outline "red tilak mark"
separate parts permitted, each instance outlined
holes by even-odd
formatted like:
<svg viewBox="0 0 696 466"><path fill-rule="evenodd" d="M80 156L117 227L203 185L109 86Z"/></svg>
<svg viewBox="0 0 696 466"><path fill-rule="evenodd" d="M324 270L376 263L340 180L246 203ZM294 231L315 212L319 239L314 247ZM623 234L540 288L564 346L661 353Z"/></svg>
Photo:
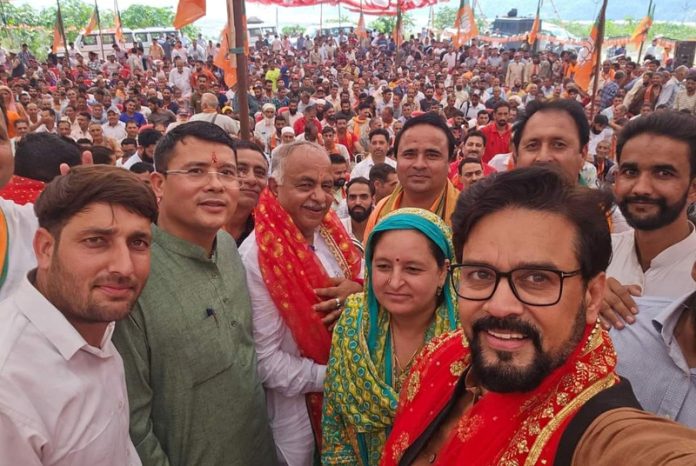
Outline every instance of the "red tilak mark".
<svg viewBox="0 0 696 466"><path fill-rule="evenodd" d="M396 262L400 262L400 259L398 258L395 259Z"/></svg>
<svg viewBox="0 0 696 466"><path fill-rule="evenodd" d="M217 164L218 160L215 152L212 152L211 154L212 162L213 164Z"/></svg>

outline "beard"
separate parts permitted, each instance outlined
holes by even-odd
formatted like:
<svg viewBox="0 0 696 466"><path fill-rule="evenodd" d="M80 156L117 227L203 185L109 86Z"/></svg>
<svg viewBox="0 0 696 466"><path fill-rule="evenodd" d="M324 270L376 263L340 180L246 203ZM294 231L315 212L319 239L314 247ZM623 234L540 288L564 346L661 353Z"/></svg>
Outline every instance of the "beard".
<svg viewBox="0 0 696 466"><path fill-rule="evenodd" d="M346 183L346 179L344 178L338 178L333 181L334 188L338 188L336 189L343 187Z"/></svg>
<svg viewBox="0 0 696 466"><path fill-rule="evenodd" d="M359 205L353 207L348 209L349 215L351 219L358 223L362 223L368 219L373 210L373 204L367 209Z"/></svg>
<svg viewBox="0 0 696 466"><path fill-rule="evenodd" d="M652 198L645 196L634 196L626 197L619 202L619 208L630 226L638 230L651 231L661 228L674 222L680 215L688 201L688 190L676 203L669 205L664 197ZM647 202L655 205L659 208L657 213L648 217L640 217L630 212L629 208L630 204L638 201Z"/></svg>
<svg viewBox="0 0 696 466"><path fill-rule="evenodd" d="M553 353L545 351L542 346L540 331L534 326L516 317L500 318L489 316L475 321L472 328L473 336L470 340L472 359L472 370L483 387L490 391L500 393L527 392L536 388L557 368L563 365L582 339L585 329L586 309L583 302L578 309L570 338L560 349ZM514 354L510 352L489 350L494 354L488 356L497 359L494 363L487 362L481 344L481 332L493 329L513 331L521 334L530 339L534 347L534 353L532 361L523 367L517 366L513 363Z"/></svg>

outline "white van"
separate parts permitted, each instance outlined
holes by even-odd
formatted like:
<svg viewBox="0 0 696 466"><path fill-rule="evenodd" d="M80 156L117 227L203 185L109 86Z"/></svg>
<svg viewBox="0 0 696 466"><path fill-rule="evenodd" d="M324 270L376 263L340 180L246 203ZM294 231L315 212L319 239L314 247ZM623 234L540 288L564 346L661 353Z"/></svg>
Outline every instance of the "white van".
<svg viewBox="0 0 696 466"><path fill-rule="evenodd" d="M147 55L153 39L160 39L167 36L174 37L183 41L184 39L181 32L171 27L150 27L152 28L134 29L123 28L123 32L124 44L120 44L122 49L128 50L137 45L142 46L146 55ZM94 52L101 57L102 43L105 55L107 56L111 53L115 38L114 29L102 29L101 37L98 30L86 35L81 32L76 38L74 43L76 50L85 56L90 52Z"/></svg>
<svg viewBox="0 0 696 466"><path fill-rule="evenodd" d="M264 22L254 16L247 19L247 29L249 46L253 47L256 41L260 38L262 39L270 35L270 40L272 40L274 35L278 34L277 27L273 24Z"/></svg>

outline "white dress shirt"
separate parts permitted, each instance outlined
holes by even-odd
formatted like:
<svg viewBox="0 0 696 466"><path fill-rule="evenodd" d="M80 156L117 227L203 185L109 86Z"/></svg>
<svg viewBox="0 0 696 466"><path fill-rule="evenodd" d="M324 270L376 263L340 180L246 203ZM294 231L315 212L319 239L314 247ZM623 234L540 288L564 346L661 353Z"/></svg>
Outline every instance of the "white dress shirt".
<svg viewBox="0 0 696 466"><path fill-rule="evenodd" d="M169 85L174 86L181 90L184 97L189 97L192 91L190 82L191 76L191 72L190 68L183 66L181 73L176 67L170 71L169 76Z"/></svg>
<svg viewBox="0 0 696 466"><path fill-rule="evenodd" d="M117 125L111 126L108 122L102 125L102 128L104 136L112 138L119 142L128 136L125 129L125 123L117 120Z"/></svg>
<svg viewBox="0 0 696 466"><path fill-rule="evenodd" d="M354 166L353 170L351 171L350 178L351 180L358 177L363 177L369 180L369 175L371 168L376 164L373 160L371 155ZM395 168L396 168L397 162L394 160L387 157L384 162L385 163Z"/></svg>
<svg viewBox="0 0 696 466"><path fill-rule="evenodd" d="M696 260L696 230L690 222L691 233L683 240L671 246L660 253L652 260L648 269L644 273L637 256L634 231L630 230L622 233L612 234L612 247L613 253L611 262L607 270L607 275L616 279L623 285L637 285L641 287L643 296L676 299L696 289L696 283L691 277L692 266Z"/></svg>
<svg viewBox="0 0 696 466"><path fill-rule="evenodd" d="M5 281L0 289L0 300L4 300L22 283L28 271L36 267L36 260L32 243L38 224L33 208L33 204L19 205L10 200L0 199L0 208L4 213L8 229L8 242L9 246L7 275ZM2 459L0 454L0 465Z"/></svg>
<svg viewBox="0 0 696 466"><path fill-rule="evenodd" d="M129 436L129 409L122 359L111 342L114 325L110 324L99 348L90 346L58 310L25 278L14 294L0 304L0 464L4 466L49 466L141 465L140 461Z"/></svg>
<svg viewBox="0 0 696 466"><path fill-rule="evenodd" d="M322 392L326 367L302 356L290 330L285 323L266 288L258 265L258 248L254 231L240 246L240 254L246 269L247 283L251 299L253 317L254 337L258 361L258 373L266 391L267 407L271 426L280 462L292 466L312 466L314 439L304 394L315 392ZM344 275L325 242L317 231L314 238L315 253L329 276L335 277Z"/></svg>

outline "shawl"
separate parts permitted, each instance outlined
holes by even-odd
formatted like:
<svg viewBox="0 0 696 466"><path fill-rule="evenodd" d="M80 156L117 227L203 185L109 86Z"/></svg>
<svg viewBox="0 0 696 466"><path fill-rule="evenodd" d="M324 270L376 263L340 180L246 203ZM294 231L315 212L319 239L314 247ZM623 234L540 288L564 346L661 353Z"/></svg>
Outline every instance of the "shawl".
<svg viewBox="0 0 696 466"><path fill-rule="evenodd" d="M364 292L350 297L334 331L325 387L322 464L353 464L365 466L378 464L397 408L398 397L392 372L392 351L389 312L377 302L372 285L371 257L373 253L372 240L375 232L391 230L417 230L434 242L451 262L454 257L450 228L436 215L423 209L407 208L397 210L384 218L373 231L367 242L366 257L366 276ZM439 335L455 329L459 323L456 306L456 297L452 281L447 279L443 303L435 310L434 317L425 334L426 342Z"/></svg>

